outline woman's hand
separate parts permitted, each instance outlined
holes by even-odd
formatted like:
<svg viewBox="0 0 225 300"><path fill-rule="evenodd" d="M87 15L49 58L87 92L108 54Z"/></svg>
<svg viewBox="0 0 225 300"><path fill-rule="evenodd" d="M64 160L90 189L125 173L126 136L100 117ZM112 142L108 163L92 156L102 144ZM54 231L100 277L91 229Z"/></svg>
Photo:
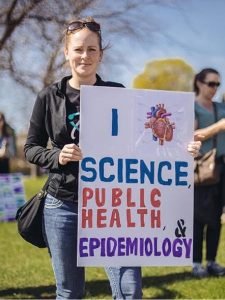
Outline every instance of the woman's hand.
<svg viewBox="0 0 225 300"><path fill-rule="evenodd" d="M82 153L79 147L75 144L66 144L62 149L59 155L59 162L61 165L65 165L69 162L82 160L80 159L84 158L82 157Z"/></svg>
<svg viewBox="0 0 225 300"><path fill-rule="evenodd" d="M194 137L194 141L192 141L188 144L187 151L194 157L198 156L199 154L200 149L202 144L201 140L205 139L203 135L195 134Z"/></svg>

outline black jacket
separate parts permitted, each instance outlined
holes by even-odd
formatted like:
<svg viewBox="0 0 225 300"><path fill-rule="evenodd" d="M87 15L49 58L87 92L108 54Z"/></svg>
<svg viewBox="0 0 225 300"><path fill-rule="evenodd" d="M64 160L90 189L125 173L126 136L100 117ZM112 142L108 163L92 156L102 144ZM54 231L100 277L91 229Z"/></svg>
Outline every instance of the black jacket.
<svg viewBox="0 0 225 300"><path fill-rule="evenodd" d="M30 122L30 125L26 142L24 148L26 158L29 162L49 170L51 175L51 179L49 184L48 191L51 195L61 200L76 201L78 200L78 174L79 162L71 162L63 166L58 162L60 152L64 145L75 142L71 138L67 130L66 121L66 85L71 76L63 78L60 82L51 85L39 93L34 106ZM123 84L112 82L104 82L97 74L96 86L123 87ZM47 148L48 140L50 139L52 145L51 149Z"/></svg>

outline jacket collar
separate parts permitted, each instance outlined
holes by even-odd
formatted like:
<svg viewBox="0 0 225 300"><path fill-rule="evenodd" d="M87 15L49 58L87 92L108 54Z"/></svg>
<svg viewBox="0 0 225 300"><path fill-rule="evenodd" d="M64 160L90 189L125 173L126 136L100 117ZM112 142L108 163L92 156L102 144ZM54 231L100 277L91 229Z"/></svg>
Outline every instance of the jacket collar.
<svg viewBox="0 0 225 300"><path fill-rule="evenodd" d="M66 94L66 89L67 81L71 79L72 78L71 74L70 76L63 77L62 80L57 83L57 90L58 88L57 92L59 96L64 97Z"/></svg>
<svg viewBox="0 0 225 300"><path fill-rule="evenodd" d="M66 95L66 91L67 81L71 79L72 78L71 74L70 76L63 77L62 80L57 83L58 93L61 97L64 97ZM99 86L102 81L101 77L97 74L96 75L96 81L94 85L95 87L95 85Z"/></svg>

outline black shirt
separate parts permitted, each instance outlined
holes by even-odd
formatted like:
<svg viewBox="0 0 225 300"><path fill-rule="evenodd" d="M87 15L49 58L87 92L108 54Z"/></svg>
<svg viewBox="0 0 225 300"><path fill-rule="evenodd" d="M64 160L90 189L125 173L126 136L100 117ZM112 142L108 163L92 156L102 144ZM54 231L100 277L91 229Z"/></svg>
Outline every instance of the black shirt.
<svg viewBox="0 0 225 300"><path fill-rule="evenodd" d="M67 129L72 140L77 144L79 143L79 130L80 102L80 90L75 89L70 86L69 81L67 81L66 90L66 119Z"/></svg>
<svg viewBox="0 0 225 300"><path fill-rule="evenodd" d="M72 88L68 83L72 76L66 76L61 81L47 87L38 94L33 110L30 122L30 126L26 142L24 148L26 159L30 162L38 165L44 168L49 169L51 178L48 188L50 194L58 199L68 201L77 201L78 197L78 182L79 162L71 162L63 166L59 164L59 154L64 145L75 142L77 145L79 142L79 118L80 96L80 91ZM103 81L97 74L96 86L109 87L123 87L123 85L119 83L107 81ZM48 141L50 138L52 146L51 149L47 148Z"/></svg>

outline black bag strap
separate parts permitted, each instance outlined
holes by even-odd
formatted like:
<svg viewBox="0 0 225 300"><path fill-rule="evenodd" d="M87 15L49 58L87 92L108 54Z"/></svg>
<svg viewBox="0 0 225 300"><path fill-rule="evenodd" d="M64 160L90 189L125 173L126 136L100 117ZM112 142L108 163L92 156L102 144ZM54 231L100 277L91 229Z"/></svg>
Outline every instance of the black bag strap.
<svg viewBox="0 0 225 300"><path fill-rule="evenodd" d="M44 191L46 191L51 180L53 176L53 174L50 174L48 177L48 178L45 183L43 187L42 186L42 191L46 192Z"/></svg>
<svg viewBox="0 0 225 300"><path fill-rule="evenodd" d="M217 106L215 102L212 102L213 106L213 109L215 124L218 120L218 113ZM216 150L217 146L217 134L213 136L213 148L215 148Z"/></svg>

